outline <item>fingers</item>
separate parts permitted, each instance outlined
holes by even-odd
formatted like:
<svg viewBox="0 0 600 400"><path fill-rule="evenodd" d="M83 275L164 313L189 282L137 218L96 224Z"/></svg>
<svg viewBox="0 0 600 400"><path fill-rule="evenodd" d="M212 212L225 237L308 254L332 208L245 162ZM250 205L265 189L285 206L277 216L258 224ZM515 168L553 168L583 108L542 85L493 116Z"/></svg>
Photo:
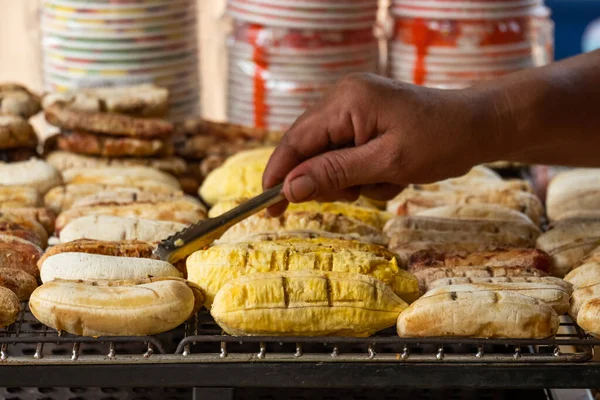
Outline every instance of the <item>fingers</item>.
<svg viewBox="0 0 600 400"><path fill-rule="evenodd" d="M327 201L338 200L354 201L360 194L360 186L380 182L388 175L386 167L376 155L382 151L379 146L384 143L377 138L366 144L367 145L326 152L302 163L288 174L284 187L284 193L287 199L292 202L299 202L311 200Z"/></svg>
<svg viewBox="0 0 600 400"><path fill-rule="evenodd" d="M280 215L284 213L289 203L288 201L285 201L278 203L266 209L269 216L274 217L280 216Z"/></svg>
<svg viewBox="0 0 600 400"><path fill-rule="evenodd" d="M263 187L267 189L283 181L289 172L306 160L330 150L352 146L360 146L366 143L376 135L377 119L373 107L374 96L370 95L372 88L368 76L358 75L352 75L343 79L318 102L314 105L298 119L284 136L282 141L273 154L268 164L263 177Z"/></svg>

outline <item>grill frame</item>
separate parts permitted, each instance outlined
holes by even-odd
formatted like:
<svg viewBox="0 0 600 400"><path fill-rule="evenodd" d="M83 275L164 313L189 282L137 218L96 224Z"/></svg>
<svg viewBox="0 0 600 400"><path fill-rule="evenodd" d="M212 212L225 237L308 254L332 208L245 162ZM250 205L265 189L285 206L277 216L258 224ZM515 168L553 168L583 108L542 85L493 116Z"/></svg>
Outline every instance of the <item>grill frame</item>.
<svg viewBox="0 0 600 400"><path fill-rule="evenodd" d="M33 317L24 303L22 314L14 325L0 332L0 386L46 387L167 387L280 388L294 387L315 388L492 388L496 389L577 388L591 387L600 381L600 363L591 361L594 346L600 346L600 340L589 337L571 321L566 318L557 338L540 340L501 340L440 338L412 339L396 337L393 329L368 338L231 337L223 334L205 310L183 326L169 333L155 337L86 338L57 332L42 325ZM411 350L407 358L395 350L406 347ZM479 347L495 349L493 353L478 354ZM541 348L552 349L561 348L561 353L539 352ZM29 348L29 354L16 355L14 349ZM301 343L303 350L299 355L296 343ZM223 355L223 343L228 344ZM500 346L507 351L496 351ZM85 349L95 350L90 355ZM55 349L62 351L54 355Z"/></svg>

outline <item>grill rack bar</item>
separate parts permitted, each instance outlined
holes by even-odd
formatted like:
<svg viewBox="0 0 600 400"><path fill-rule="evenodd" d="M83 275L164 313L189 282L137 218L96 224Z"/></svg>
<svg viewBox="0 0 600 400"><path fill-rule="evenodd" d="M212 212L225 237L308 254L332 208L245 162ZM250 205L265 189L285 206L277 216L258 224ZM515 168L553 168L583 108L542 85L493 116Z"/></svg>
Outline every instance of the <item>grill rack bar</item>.
<svg viewBox="0 0 600 400"><path fill-rule="evenodd" d="M368 338L330 337L278 337L270 336L236 337L225 335L207 313L201 313L186 324L186 336L178 345L174 353L199 362L377 362L421 363L425 362L448 363L554 363L565 362L572 363L589 361L593 356L593 346L600 345L600 341L590 337L568 317L563 317L559 332L553 339L481 339L459 338L402 338L397 336L394 329L390 329Z"/></svg>
<svg viewBox="0 0 600 400"><path fill-rule="evenodd" d="M164 336L135 337L131 336L90 338L60 333L39 323L24 304L23 311L15 324L5 330L0 330L0 363L41 364L69 362L89 363L148 363L203 362L207 363L256 362L270 363L281 362L321 363L326 362L341 363L345 362L360 363L380 362L387 363L503 363L578 363L589 361L593 356L593 346L600 346L600 339L591 338L569 319L564 317L559 333L553 339L480 339L458 338L398 338L393 328L368 338L330 337L236 337L225 335L206 311L200 312L178 329L171 332L171 340L167 341ZM10 354L10 349L35 346L30 356ZM62 356L48 355L53 346L61 346ZM93 356L85 352L91 347L95 350Z"/></svg>

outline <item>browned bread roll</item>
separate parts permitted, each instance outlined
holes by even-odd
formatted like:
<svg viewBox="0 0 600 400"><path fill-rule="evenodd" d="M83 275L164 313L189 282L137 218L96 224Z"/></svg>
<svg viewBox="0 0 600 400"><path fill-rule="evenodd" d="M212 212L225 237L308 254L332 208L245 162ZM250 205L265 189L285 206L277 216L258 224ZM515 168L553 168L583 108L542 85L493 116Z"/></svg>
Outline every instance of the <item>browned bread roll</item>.
<svg viewBox="0 0 600 400"><path fill-rule="evenodd" d="M60 171L79 168L116 167L128 167L141 166L150 167L176 176L185 173L187 168L186 163L183 159L176 157L162 157L158 158L138 157L116 158L90 156L57 150L49 152L45 157L46 161Z"/></svg>
<svg viewBox="0 0 600 400"><path fill-rule="evenodd" d="M169 139L142 139L126 137L113 137L105 135L101 135L80 131L62 132L54 138L56 145L59 150L67 151L80 154L105 157L165 157L173 155L174 151L173 145Z"/></svg>
<svg viewBox="0 0 600 400"><path fill-rule="evenodd" d="M69 109L64 103L56 102L45 108L44 112L46 118L49 123L63 129L88 131L107 135L122 136L142 138L165 138L170 136L173 131L173 127L169 122L159 119L141 119L123 115L107 113L97 112L78 111Z"/></svg>
<svg viewBox="0 0 600 400"><path fill-rule="evenodd" d="M6 288L15 293L20 301L28 300L31 294L37 287L37 280L30 274L22 270L11 268L0 267L0 287Z"/></svg>
<svg viewBox="0 0 600 400"><path fill-rule="evenodd" d="M23 147L30 148L35 148L39 142L36 134L29 122L22 118L14 115L8 115L0 114L0 149L11 149ZM0 110L2 105L1 98L2 95L0 91Z"/></svg>
<svg viewBox="0 0 600 400"><path fill-rule="evenodd" d="M16 237L4 235L0 234L0 265L5 268L19 269L26 272L35 277L39 277L39 271L37 267L37 261L42 257L43 253L42 249L38 246L26 240Z"/></svg>
<svg viewBox="0 0 600 400"><path fill-rule="evenodd" d="M20 310L20 303L17 295L10 290L4 287L0 287L0 327L4 327L8 326L12 324L17 320Z"/></svg>

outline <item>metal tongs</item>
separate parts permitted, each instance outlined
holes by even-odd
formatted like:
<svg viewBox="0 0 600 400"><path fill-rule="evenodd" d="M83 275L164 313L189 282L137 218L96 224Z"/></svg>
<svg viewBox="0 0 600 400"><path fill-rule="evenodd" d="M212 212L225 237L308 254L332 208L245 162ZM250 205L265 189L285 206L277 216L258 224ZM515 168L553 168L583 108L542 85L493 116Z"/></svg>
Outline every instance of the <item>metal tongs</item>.
<svg viewBox="0 0 600 400"><path fill-rule="evenodd" d="M211 218L189 227L161 242L154 251L154 255L167 262L174 263L184 259L193 253L208 246L218 239L231 227L252 215L285 199L283 192L283 183L268 190L235 208L215 218Z"/></svg>

